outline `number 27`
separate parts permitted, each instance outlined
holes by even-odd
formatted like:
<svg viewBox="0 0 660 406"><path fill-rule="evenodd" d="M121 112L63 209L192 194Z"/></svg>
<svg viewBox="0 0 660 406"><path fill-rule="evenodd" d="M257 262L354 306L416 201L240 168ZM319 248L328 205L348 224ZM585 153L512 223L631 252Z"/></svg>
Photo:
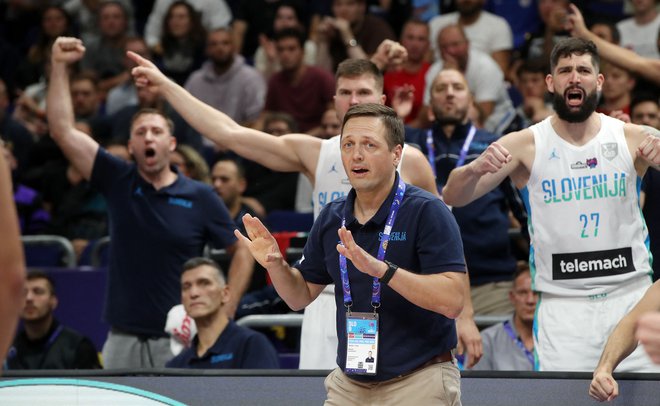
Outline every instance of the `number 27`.
<svg viewBox="0 0 660 406"><path fill-rule="evenodd" d="M581 238L589 238L590 236L587 230L590 221L592 223L593 231L593 237L598 237L599 217L599 213L590 213L588 218L587 214L580 214L579 218L583 225L581 234Z"/></svg>

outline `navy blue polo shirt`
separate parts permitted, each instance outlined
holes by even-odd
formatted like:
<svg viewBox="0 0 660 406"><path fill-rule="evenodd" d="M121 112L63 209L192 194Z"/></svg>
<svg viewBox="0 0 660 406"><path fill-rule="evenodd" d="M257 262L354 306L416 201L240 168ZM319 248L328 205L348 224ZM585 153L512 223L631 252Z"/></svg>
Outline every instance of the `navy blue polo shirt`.
<svg viewBox="0 0 660 406"><path fill-rule="evenodd" d="M235 225L222 201L209 186L180 175L173 184L158 190L140 176L135 165L114 157L100 147L95 160L90 183L105 196L108 205L110 224L111 246L105 310L105 318L111 326L135 334L166 337L164 330L167 313L173 306L180 303L180 278L183 263L192 257L203 255L204 246L211 241L215 247L227 247L236 241L233 232Z"/></svg>
<svg viewBox="0 0 660 406"><path fill-rule="evenodd" d="M473 285L479 285L490 282L510 280L517 264L511 250L508 232L510 224L508 214L509 208L504 190L498 187L465 206L452 208L452 211L460 228L464 246L467 265L470 273L470 280ZM436 184L440 190L444 187L451 171L455 168L471 125L468 121L466 125L457 125L451 137L447 138L439 125L436 122L432 128L435 153ZM479 156L493 142L497 140L498 136L478 128L468 150L464 164L468 164ZM426 140L428 129L418 129L406 127L406 141L419 147L428 158L428 151Z"/></svg>
<svg viewBox="0 0 660 406"><path fill-rule="evenodd" d="M167 363L165 367L176 368L217 369L279 369L279 363L276 351L266 336L260 333L238 325L230 320L228 324L212 347L202 356L198 357L196 353L196 348L198 344L198 336L194 337L193 344Z"/></svg>
<svg viewBox="0 0 660 406"><path fill-rule="evenodd" d="M446 272L465 272L462 244L457 224L445 204L432 194L408 184L404 197L393 226L385 258L403 269L420 274L432 274ZM433 357L456 347L456 334L454 321L434 312L416 306L388 286L381 285L381 306L378 310L380 317L379 357L376 376L353 376L359 381L383 381L411 371L423 364ZM357 244L375 257L394 195L399 174L389 195L374 217L363 225L359 224L353 214L355 192L352 188L347 196L326 205L312 227L304 249L304 258L296 265L306 281L320 285L334 284L337 309L337 331L339 341L337 355L337 364L345 370L346 350L346 322L339 265L339 255L335 247L339 241L338 233L343 217ZM347 260L350 285L353 298L352 312L372 312L371 295L373 278L359 271Z"/></svg>

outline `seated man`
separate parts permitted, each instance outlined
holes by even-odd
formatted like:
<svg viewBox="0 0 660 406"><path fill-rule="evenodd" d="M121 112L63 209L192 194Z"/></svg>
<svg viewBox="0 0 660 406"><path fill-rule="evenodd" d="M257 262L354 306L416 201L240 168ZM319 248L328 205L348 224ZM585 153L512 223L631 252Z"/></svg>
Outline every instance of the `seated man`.
<svg viewBox="0 0 660 406"><path fill-rule="evenodd" d="M19 331L9 352L6 363L7 369L101 369L96 349L90 339L81 335L77 332L60 324L53 316L53 311L57 307L58 301L53 281L46 273L34 271L27 275L25 302L21 317L24 329Z"/></svg>
<svg viewBox="0 0 660 406"><path fill-rule="evenodd" d="M538 295L531 287L531 277L529 265L524 261L520 261L513 277L513 286L509 294L509 298L514 308L514 312L508 320L489 327L481 332L484 350L483 356L473 370L533 370L534 365L533 344L533 321Z"/></svg>
<svg viewBox="0 0 660 406"><path fill-rule="evenodd" d="M220 268L213 260L197 257L184 262L181 278L181 297L186 312L195 322L197 329L197 336L193 339L191 347L185 350L166 364L167 367L177 368L218 369L274 369L279 368L277 353L266 337L262 334L237 325L228 318L223 308L229 299L230 292Z"/></svg>

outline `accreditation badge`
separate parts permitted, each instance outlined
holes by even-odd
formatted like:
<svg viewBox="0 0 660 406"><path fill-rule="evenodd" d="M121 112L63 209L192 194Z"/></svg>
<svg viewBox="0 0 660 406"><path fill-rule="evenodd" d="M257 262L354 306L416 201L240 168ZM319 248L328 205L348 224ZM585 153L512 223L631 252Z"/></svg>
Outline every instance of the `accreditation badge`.
<svg viewBox="0 0 660 406"><path fill-rule="evenodd" d="M347 345L345 371L346 374L362 375L375 375L377 370L378 348L378 336L379 322L377 313L359 313L353 312L346 314L346 323Z"/></svg>

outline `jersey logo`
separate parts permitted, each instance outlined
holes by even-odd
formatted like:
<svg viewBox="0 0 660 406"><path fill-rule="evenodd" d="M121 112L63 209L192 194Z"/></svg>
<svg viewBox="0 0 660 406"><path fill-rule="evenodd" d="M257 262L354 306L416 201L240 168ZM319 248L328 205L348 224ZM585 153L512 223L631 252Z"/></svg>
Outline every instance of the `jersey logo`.
<svg viewBox="0 0 660 406"><path fill-rule="evenodd" d="M190 209L191 207L192 209L193 205L192 201L186 199L170 197L168 201L169 205L175 205Z"/></svg>
<svg viewBox="0 0 660 406"><path fill-rule="evenodd" d="M597 158L593 157L595 158L587 158L585 162L581 161L581 160L574 163L570 165L571 169L581 169L588 168L592 169L596 167L598 163Z"/></svg>
<svg viewBox="0 0 660 406"><path fill-rule="evenodd" d="M629 246L625 248L599 251L582 252L563 254L552 254L552 258L553 280L566 280L610 276L628 273L635 271L632 255L632 250Z"/></svg>
<svg viewBox="0 0 660 406"><path fill-rule="evenodd" d="M134 194L136 196L143 196L143 192L142 191L141 186L139 186L135 189Z"/></svg>
<svg viewBox="0 0 660 406"><path fill-rule="evenodd" d="M601 152L603 156L604 157L610 161L614 159L618 154L618 144L616 143L605 143L601 145Z"/></svg>
<svg viewBox="0 0 660 406"><path fill-rule="evenodd" d="M211 357L210 361L212 364L221 362L225 361L229 361L233 359L233 353L224 353L226 354L222 354L216 355Z"/></svg>
<svg viewBox="0 0 660 406"><path fill-rule="evenodd" d="M332 173L333 172L338 173L338 170L336 168L336 163L333 163L329 171L328 172L328 173Z"/></svg>
<svg viewBox="0 0 660 406"><path fill-rule="evenodd" d="M553 149L550 155L549 160L558 159L560 159L561 158L557 155L556 148L553 148Z"/></svg>

